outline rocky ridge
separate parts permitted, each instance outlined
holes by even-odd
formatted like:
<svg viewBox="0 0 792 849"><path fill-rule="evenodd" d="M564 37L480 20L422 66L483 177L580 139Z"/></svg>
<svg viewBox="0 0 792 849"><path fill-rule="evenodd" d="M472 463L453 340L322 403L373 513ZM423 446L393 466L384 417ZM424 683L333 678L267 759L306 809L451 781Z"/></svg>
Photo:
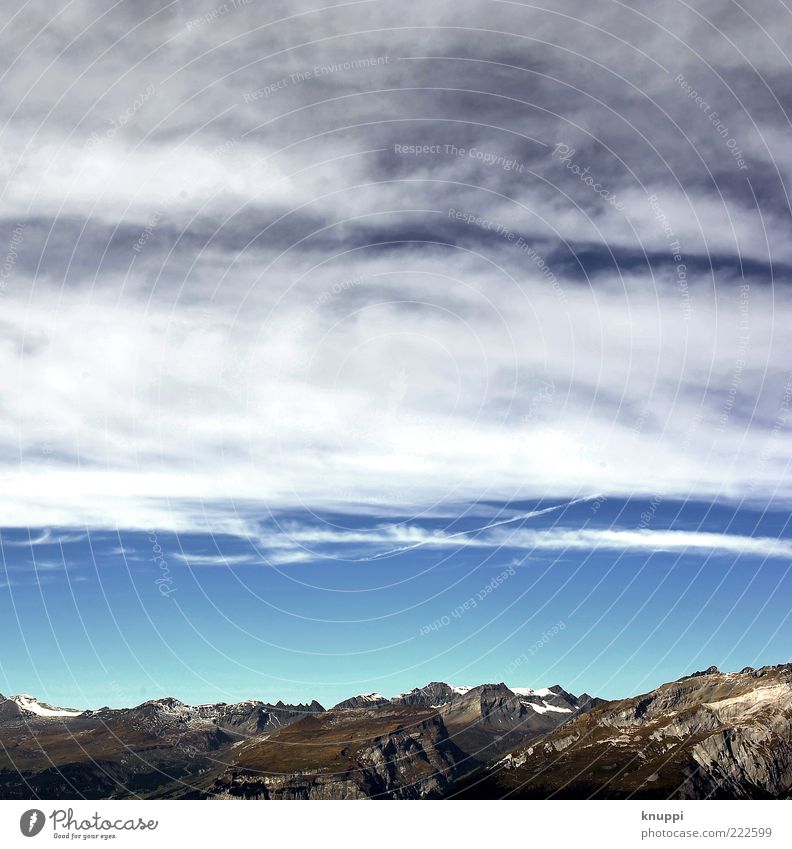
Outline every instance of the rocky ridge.
<svg viewBox="0 0 792 849"><path fill-rule="evenodd" d="M534 744L517 748L467 784L462 793L477 798L504 797L537 798L558 797L581 798L790 798L792 794L792 664L745 670L738 673L723 673L713 667L667 684L641 696L605 703L579 716Z"/></svg>

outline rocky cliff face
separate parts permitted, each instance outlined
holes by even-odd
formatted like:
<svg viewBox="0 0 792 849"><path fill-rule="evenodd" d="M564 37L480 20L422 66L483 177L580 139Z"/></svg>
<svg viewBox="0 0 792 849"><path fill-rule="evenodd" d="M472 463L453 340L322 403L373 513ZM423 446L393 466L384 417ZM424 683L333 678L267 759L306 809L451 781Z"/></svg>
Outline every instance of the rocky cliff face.
<svg viewBox="0 0 792 849"><path fill-rule="evenodd" d="M120 798L136 795L156 795L163 787L184 788L214 768L217 762L230 762L233 744L250 737L259 738L298 719L324 710L316 701L308 705L268 705L261 702L191 706L172 698L156 699L128 709L105 708L95 711L65 711L50 716L46 711L58 711L27 696L0 701L0 798Z"/></svg>
<svg viewBox="0 0 792 849"><path fill-rule="evenodd" d="M453 687L443 682L432 682L424 686L396 696L390 700L395 704L401 704L425 707L437 707L449 703L455 698L471 689L467 687Z"/></svg>
<svg viewBox="0 0 792 849"><path fill-rule="evenodd" d="M341 702L334 706L333 710L341 710L365 708L388 704L390 700L380 694L374 693L355 696Z"/></svg>
<svg viewBox="0 0 792 849"><path fill-rule="evenodd" d="M586 695L578 698L558 685L540 690L511 690L503 684L479 686L441 710L452 737L458 745L471 755L471 760L490 761L519 745L548 734L601 702Z"/></svg>
<svg viewBox="0 0 792 849"><path fill-rule="evenodd" d="M592 701L587 697L583 703L560 687L517 694L503 684L488 684L470 688L435 682L389 700L375 694L348 699L320 717L308 717L259 743L254 743L239 749L234 766L217 777L207 793L227 797L258 798L423 798L443 795L462 777L519 743L545 735L578 714Z"/></svg>
<svg viewBox="0 0 792 849"><path fill-rule="evenodd" d="M550 798L792 798L792 664L726 674L711 668L664 685L642 696L604 703L585 694L577 698L560 687L511 689L502 683L458 688L438 681L389 700L375 693L351 698L327 712L316 701L302 706L256 702L191 706L171 698L153 700L133 708L80 711L54 707L29 696L0 697L0 798L244 798L273 799L434 798L442 796Z"/></svg>
<svg viewBox="0 0 792 849"><path fill-rule="evenodd" d="M443 721L437 712L428 709L390 705L375 709L341 709L306 718L261 742L240 747L233 766L217 776L208 789L208 795L223 798L267 799L343 799L366 798L414 799L443 796L462 773L460 765L466 757L449 739Z"/></svg>
<svg viewBox="0 0 792 849"><path fill-rule="evenodd" d="M469 782L463 793L468 796L491 797L716 798L789 798L792 794L792 664L723 674L713 668L665 685L642 696L601 705L530 746L518 748L484 774Z"/></svg>
<svg viewBox="0 0 792 849"><path fill-rule="evenodd" d="M53 708L28 696L0 702L0 742L7 757L0 757L0 794L26 799L31 793L52 798L117 798L133 795L170 798L219 796L250 798L422 798L445 795L459 778L513 747L554 730L578 711L578 700L560 687L514 692L502 684L461 687L435 682L389 700L377 693L352 697L327 712L316 702L304 705L265 704L259 701L191 706L173 698L155 699L129 709L104 709L80 712Z"/></svg>
<svg viewBox="0 0 792 849"><path fill-rule="evenodd" d="M518 695L503 684L488 684L473 688L464 694L457 696L439 709L451 737L458 746L469 755L471 767L475 761L486 762L524 742L551 732L574 715L576 709L571 706L557 707L549 704L539 696L528 696Z"/></svg>
<svg viewBox="0 0 792 849"><path fill-rule="evenodd" d="M324 712L324 708L315 700L308 704L288 705L279 700L275 705L256 701L249 701L233 704L204 705L195 709L197 715L210 720L226 730L251 736L274 731L311 714Z"/></svg>

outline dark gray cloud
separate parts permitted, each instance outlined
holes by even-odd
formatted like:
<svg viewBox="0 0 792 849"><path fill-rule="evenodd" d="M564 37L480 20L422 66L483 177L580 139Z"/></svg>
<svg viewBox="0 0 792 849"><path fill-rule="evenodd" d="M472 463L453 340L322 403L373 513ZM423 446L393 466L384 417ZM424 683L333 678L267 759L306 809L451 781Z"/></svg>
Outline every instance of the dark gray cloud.
<svg viewBox="0 0 792 849"><path fill-rule="evenodd" d="M158 498L263 501L274 507L300 503L333 506L333 492L357 493L362 502L427 503L589 492L670 492L683 497L770 497L786 469L789 353L787 336L792 245L788 238L792 29L784 6L761 3L555 2L547 9L510 2L353 2L318 8L310 2L203 2L28 5L3 33L0 236L5 355L16 365L0 385L0 401L12 422L0 436L0 453L14 477L16 521L168 524L183 529L197 522L194 507L164 511Z"/></svg>

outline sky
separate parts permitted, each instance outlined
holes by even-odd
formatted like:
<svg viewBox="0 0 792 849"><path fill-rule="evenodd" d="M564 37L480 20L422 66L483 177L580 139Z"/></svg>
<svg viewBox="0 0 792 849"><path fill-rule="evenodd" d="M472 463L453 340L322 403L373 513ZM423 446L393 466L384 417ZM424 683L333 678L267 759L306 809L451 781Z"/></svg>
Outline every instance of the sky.
<svg viewBox="0 0 792 849"><path fill-rule="evenodd" d="M169 694L193 703L251 698L331 704L359 692L397 693L433 681L563 687L610 698L637 693L712 664L728 669L790 661L790 409L792 401L790 146L790 10L779 1L590 3L448 2L125 2L13 3L0 32L0 607L0 693L28 692L65 706L126 705Z"/></svg>

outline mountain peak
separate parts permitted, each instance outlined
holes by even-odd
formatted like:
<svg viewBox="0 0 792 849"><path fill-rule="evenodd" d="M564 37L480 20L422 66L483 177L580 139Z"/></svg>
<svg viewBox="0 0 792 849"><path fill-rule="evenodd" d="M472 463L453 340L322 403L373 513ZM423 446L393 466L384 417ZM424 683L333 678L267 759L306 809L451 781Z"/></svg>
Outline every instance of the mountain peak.
<svg viewBox="0 0 792 849"><path fill-rule="evenodd" d="M83 711L74 709L55 707L39 700L35 697L28 694L17 694L19 695L9 697L6 701L15 703L22 711L42 717L76 717L81 715Z"/></svg>
<svg viewBox="0 0 792 849"><path fill-rule="evenodd" d="M704 670L697 671L689 675L683 677L678 680L688 680L694 678L710 675L721 674L717 666L713 665Z"/></svg>
<svg viewBox="0 0 792 849"><path fill-rule="evenodd" d="M364 708L388 703L391 701L379 693L373 692L372 693L356 695L335 705L333 709L338 710L343 710Z"/></svg>
<svg viewBox="0 0 792 849"><path fill-rule="evenodd" d="M487 776L462 797L556 798L787 798L792 781L792 764L789 758L792 742L792 666L740 673L720 672L715 666L660 686L649 693L600 704L596 710L576 713L537 743L521 744L488 769Z"/></svg>

